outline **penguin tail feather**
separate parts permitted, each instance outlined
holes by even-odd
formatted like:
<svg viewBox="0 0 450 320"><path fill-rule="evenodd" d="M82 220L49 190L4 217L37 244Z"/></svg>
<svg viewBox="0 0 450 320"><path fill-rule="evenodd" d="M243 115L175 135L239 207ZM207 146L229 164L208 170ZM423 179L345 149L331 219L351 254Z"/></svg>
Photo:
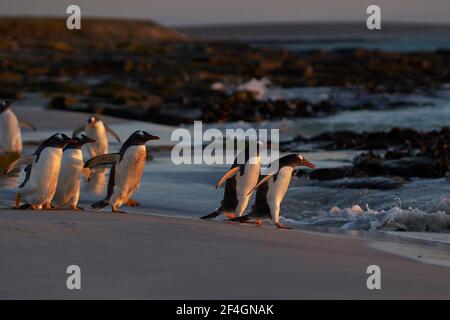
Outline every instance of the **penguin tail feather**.
<svg viewBox="0 0 450 320"><path fill-rule="evenodd" d="M95 210L99 210L105 208L109 203L105 200L101 200L97 202L96 202L91 205L91 208Z"/></svg>
<svg viewBox="0 0 450 320"><path fill-rule="evenodd" d="M218 210L215 211L209 214L202 217L200 217L200 219L207 220L212 219L218 216L221 212Z"/></svg>

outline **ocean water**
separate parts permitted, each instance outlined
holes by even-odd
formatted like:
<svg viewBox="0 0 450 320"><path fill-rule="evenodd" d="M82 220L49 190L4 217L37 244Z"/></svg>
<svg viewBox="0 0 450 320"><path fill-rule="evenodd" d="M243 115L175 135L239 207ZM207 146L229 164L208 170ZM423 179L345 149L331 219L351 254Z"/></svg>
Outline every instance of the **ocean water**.
<svg viewBox="0 0 450 320"><path fill-rule="evenodd" d="M368 30L363 20L359 23L284 23L236 25L216 25L179 28L180 31L197 38L211 40L230 40L247 42L256 47L271 48L279 48L299 52L311 50L329 50L353 48L379 49L389 51L411 52L420 51L433 51L441 49L450 49L450 26L446 24L430 24L382 23L381 30Z"/></svg>
<svg viewBox="0 0 450 320"><path fill-rule="evenodd" d="M380 32L378 37L368 37L362 36L359 38L344 37L340 38L329 38L325 37L312 39L310 38L303 38L292 40L277 41L265 40L256 41L252 42L253 46L258 47L285 49L298 52L313 50L335 50L353 48L360 48L382 50L396 52L412 52L425 51L446 50L450 49L450 32L445 32L434 34L419 31L415 33L394 33L384 34Z"/></svg>

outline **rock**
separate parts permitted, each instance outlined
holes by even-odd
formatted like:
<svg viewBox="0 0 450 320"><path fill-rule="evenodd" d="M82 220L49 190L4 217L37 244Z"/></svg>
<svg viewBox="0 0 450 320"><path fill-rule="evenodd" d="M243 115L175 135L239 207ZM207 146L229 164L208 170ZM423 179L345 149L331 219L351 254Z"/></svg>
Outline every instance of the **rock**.
<svg viewBox="0 0 450 320"><path fill-rule="evenodd" d="M309 176L311 180L312 179L323 181L324 180L331 180L340 179L348 176L351 172L351 167L340 167L338 168L325 168L317 169L311 172Z"/></svg>
<svg viewBox="0 0 450 320"><path fill-rule="evenodd" d="M441 167L439 163L431 159L423 157L407 157L402 159L386 161L385 164L385 168L390 176L391 175L405 177L434 178L437 178L445 176L446 170Z"/></svg>
<svg viewBox="0 0 450 320"><path fill-rule="evenodd" d="M56 96L51 100L49 104L50 108L59 109L66 109L71 106L75 104L77 101L78 100L74 97L70 96Z"/></svg>

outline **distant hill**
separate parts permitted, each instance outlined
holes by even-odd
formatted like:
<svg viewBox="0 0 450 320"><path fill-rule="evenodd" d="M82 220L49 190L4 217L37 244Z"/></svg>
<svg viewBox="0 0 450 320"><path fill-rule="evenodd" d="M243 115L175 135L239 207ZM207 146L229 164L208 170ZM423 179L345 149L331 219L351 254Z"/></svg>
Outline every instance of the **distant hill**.
<svg viewBox="0 0 450 320"><path fill-rule="evenodd" d="M141 20L104 19L96 18L83 18L81 24L81 30L68 30L66 27L66 17L39 18L35 17L0 17L0 38L18 41L32 41L34 40L80 42L84 43L98 40L115 42L136 41L148 42L173 41L185 41L189 38L180 32L164 27L154 22Z"/></svg>

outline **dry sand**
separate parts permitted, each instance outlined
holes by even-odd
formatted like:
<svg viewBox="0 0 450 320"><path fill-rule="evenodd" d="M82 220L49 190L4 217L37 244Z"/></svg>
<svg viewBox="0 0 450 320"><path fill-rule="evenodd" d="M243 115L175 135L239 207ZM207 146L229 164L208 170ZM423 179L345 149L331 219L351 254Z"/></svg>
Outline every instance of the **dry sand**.
<svg viewBox="0 0 450 320"><path fill-rule="evenodd" d="M268 227L257 228L253 226L133 214L112 214L108 212L90 212L76 213L64 211L42 212L2 210L0 216L0 299L21 298L75 298L204 299L241 299L363 298L450 298L450 268L436 266L371 248L367 239L297 231L276 230ZM66 267L73 264L80 265L82 274L82 290L69 291L66 287ZM366 267L373 264L380 265L382 273L382 290L368 290L366 286Z"/></svg>

